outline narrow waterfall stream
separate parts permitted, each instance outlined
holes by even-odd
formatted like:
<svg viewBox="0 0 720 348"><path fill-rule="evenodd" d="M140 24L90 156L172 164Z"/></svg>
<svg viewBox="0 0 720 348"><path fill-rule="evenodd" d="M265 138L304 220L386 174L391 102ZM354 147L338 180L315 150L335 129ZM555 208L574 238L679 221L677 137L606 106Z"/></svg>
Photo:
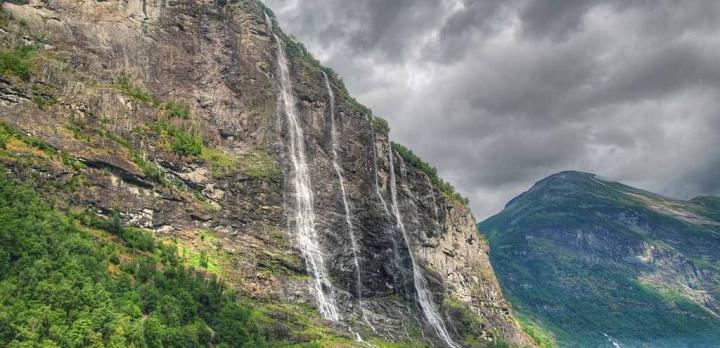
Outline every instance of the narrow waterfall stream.
<svg viewBox="0 0 720 348"><path fill-rule="evenodd" d="M383 205L384 210L387 216L391 216L386 202L380 191L379 184L378 174L377 159L377 155L378 157L375 141L374 127L372 124L372 116L366 115L369 122L371 122L370 131L371 129L371 135L373 155L374 180L376 192Z"/></svg>
<svg viewBox="0 0 720 348"><path fill-rule="evenodd" d="M427 281L416 263L413 249L404 226L397 199L397 191L392 146L388 147L390 166L390 181L392 203L391 207L397 221L397 225L401 232L406 243L411 260L413 269L413 276L414 284L420 306L429 324L433 327L440 338L445 342L448 347L455 348L461 348L451 338L439 313L432 299L432 295L428 289Z"/></svg>
<svg viewBox="0 0 720 348"><path fill-rule="evenodd" d="M390 212L387 203L384 198L380 190L378 175L378 155L375 140L374 126L372 125L372 116L366 115L367 119L371 122L371 128L370 126L371 133L372 149L373 159L374 181L376 193L380 200L386 216L392 218L393 216ZM392 250L394 255L393 264L396 270L399 270L401 265L401 259L399 251L398 242L395 237L393 231L388 231L391 236ZM395 285L397 286L397 280Z"/></svg>
<svg viewBox="0 0 720 348"><path fill-rule="evenodd" d="M290 141L289 148L289 156L294 169L293 182L295 190L295 221L297 232L297 238L312 280L311 292L315 295L321 316L326 319L333 321L337 321L341 318L334 299L334 287L329 278L324 257L315 226L314 199L308 166L306 158L303 130L299 120L285 48L284 42L274 35L277 46L277 55L280 85L280 97L283 111L287 118Z"/></svg>
<svg viewBox="0 0 720 348"><path fill-rule="evenodd" d="M330 84L327 74L323 72L325 83L330 101L330 114L332 153L332 164L337 175L341 192L345 213L345 218L350 239L356 276L355 290L358 301L363 317L366 322L365 313L362 300L362 288L361 269L358 256L359 250L352 221L350 208L346 193L344 181L341 169L338 162L337 145L337 134L335 124L335 96Z"/></svg>

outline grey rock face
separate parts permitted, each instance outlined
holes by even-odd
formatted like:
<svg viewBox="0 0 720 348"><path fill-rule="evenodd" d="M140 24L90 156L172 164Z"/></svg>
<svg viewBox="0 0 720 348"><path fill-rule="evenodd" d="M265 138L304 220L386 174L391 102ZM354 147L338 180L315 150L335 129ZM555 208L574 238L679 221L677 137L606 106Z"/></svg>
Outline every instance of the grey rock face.
<svg viewBox="0 0 720 348"><path fill-rule="evenodd" d="M459 343L469 331L465 308L476 318L474 330L479 341L507 340L522 345L533 345L514 322L489 263L487 243L478 235L470 210L435 190L425 174L394 156L397 171L398 203L410 240L406 244L389 209L390 181L387 134L374 130L364 110L356 105L338 79L330 77L329 86L336 96L334 125L331 118L330 102L321 67L265 17L263 5L255 1L214 2L180 1L118 1L88 2L32 0L28 5L4 4L5 11L26 20L26 27L0 33L0 40L6 48L21 43L24 36L45 34L47 46L38 78L51 86L59 102L42 110L31 102L33 91L21 82L0 82L1 120L45 140L87 166L69 176L86 178L88 184L73 192L46 191L60 197L68 208L90 208L105 214L117 209L128 223L153 229L159 238L174 238L192 251L203 246L199 231L212 230L215 240L213 250L222 269L220 276L230 284L261 299L315 304L305 265L297 242L294 170L290 156L290 131L288 121L278 104L279 78L275 35L285 42L312 192L315 227L342 324L352 326L362 334L396 340L412 338L411 327L419 327L427 342L439 343L419 306L413 281L412 252L450 334ZM203 154L185 155L175 152L168 130L188 128L203 138ZM38 185L51 182L68 168L59 164L43 167L18 165L12 169L16 176L30 177L39 171L49 173ZM171 102L186 106L190 119L173 118L168 110ZM343 175L349 215L345 209L337 172ZM151 97L145 100L121 81L126 81ZM353 229L356 247L355 254L349 226Z"/></svg>

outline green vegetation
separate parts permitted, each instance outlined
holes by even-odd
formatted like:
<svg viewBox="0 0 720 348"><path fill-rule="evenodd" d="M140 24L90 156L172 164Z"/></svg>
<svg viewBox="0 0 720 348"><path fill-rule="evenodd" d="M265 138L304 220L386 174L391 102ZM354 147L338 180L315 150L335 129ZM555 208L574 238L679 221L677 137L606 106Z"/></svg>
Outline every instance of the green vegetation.
<svg viewBox="0 0 720 348"><path fill-rule="evenodd" d="M174 118L189 119L191 115L190 110L188 106L184 104L172 101L165 103L164 108L167 113L168 117Z"/></svg>
<svg viewBox="0 0 720 348"><path fill-rule="evenodd" d="M427 175L434 186L447 197L452 200L467 206L469 205L469 200L458 193L452 185L438 176L437 169L421 159L411 150L400 144L393 142L392 145L393 150L397 152L405 161L409 165L421 171Z"/></svg>
<svg viewBox="0 0 720 348"><path fill-rule="evenodd" d="M279 177L281 174L281 170L275 158L268 152L260 150L256 150L240 156L240 163L247 174L254 178L261 179L271 179Z"/></svg>
<svg viewBox="0 0 720 348"><path fill-rule="evenodd" d="M123 94L140 102L147 103L159 111L164 111L166 116L173 118L190 119L192 115L191 116L190 108L185 104L175 101L164 102L155 96L146 89L133 83L128 76L124 75L120 77L116 86Z"/></svg>
<svg viewBox="0 0 720 348"><path fill-rule="evenodd" d="M36 148L40 150L48 155L52 156L56 154L57 152L51 145L44 141L38 138L28 135L22 133L10 126L3 122L0 122L0 147L5 148L6 144L10 138L14 138L32 147Z"/></svg>
<svg viewBox="0 0 720 348"><path fill-rule="evenodd" d="M192 126L185 127L181 128L173 124L163 122L159 122L155 125L157 131L162 138L166 137L170 138L170 149L178 154L190 156L200 156L203 152L203 140L198 129Z"/></svg>
<svg viewBox="0 0 720 348"><path fill-rule="evenodd" d="M10 75L19 77L24 79L28 79L35 65L35 61L38 51L38 46L34 44L30 44L28 45L20 45L10 49L6 49L0 52L0 75Z"/></svg>
<svg viewBox="0 0 720 348"><path fill-rule="evenodd" d="M720 320L701 305L692 301L673 288L677 286L674 281L639 281L649 275L662 274L663 270L653 269L652 262L640 268L635 258L643 255L626 254L644 245L652 245L659 251L653 257L666 257L675 253L694 261L715 258L718 240L713 233L700 226L685 223L683 219L660 213L647 205L661 206L669 203L660 197L618 183L600 182L590 174L570 172L546 178L527 192L511 201L503 212L481 223L479 229L485 233L490 244L490 257L505 294L513 303L513 308L527 333L542 347L550 345L553 338L559 347L609 346L608 335L626 346L679 347L700 347L711 346L720 341ZM694 267L703 268L703 263L699 261ZM655 261L665 266L665 261Z"/></svg>
<svg viewBox="0 0 720 348"><path fill-rule="evenodd" d="M557 345L552 337L552 334L544 328L522 315L516 313L516 317L518 320L520 325L524 332L528 334L535 342L539 348L552 348L557 347Z"/></svg>
<svg viewBox="0 0 720 348"><path fill-rule="evenodd" d="M282 33L281 38L285 45L287 54L295 60L303 63L311 70L318 70L324 72L328 77L332 84L338 87L338 97L342 100L347 101L354 110L362 115L372 115L372 111L368 108L360 103L353 97L348 92L341 77L336 72L330 68L322 65L307 49L302 42L300 42L293 37Z"/></svg>
<svg viewBox="0 0 720 348"><path fill-rule="evenodd" d="M388 121L383 118L376 116L372 116L371 120L371 124L374 130L374 131L379 132L385 134L389 134L390 130L390 127Z"/></svg>
<svg viewBox="0 0 720 348"><path fill-rule="evenodd" d="M143 88L139 86L133 84L130 80L128 76L121 76L118 82L118 86L122 93L136 100L143 102L151 103L157 105L160 103L150 92Z"/></svg>
<svg viewBox="0 0 720 348"><path fill-rule="evenodd" d="M144 175L149 179L162 185L167 186L169 183L165 176L164 172L159 165L149 161L145 160L143 156L139 153L133 149L130 149L131 158L136 165L142 170Z"/></svg>
<svg viewBox="0 0 720 348"><path fill-rule="evenodd" d="M212 176L216 178L220 178L225 177L228 173L237 169L238 163L237 159L219 150L206 147L203 147L200 157L207 162L210 168Z"/></svg>
<svg viewBox="0 0 720 348"><path fill-rule="evenodd" d="M203 275L182 266L173 245L137 242L115 218L102 220L83 213L79 222L92 225L92 231L41 201L33 190L13 182L4 175L0 176L0 342L7 347L44 346L115 346L156 347L167 346L265 347L276 346L268 330L273 321L259 311L238 302L238 296L211 277L207 280ZM116 244L106 236L122 234L126 245Z"/></svg>
<svg viewBox="0 0 720 348"><path fill-rule="evenodd" d="M156 246L152 232L143 230L138 228L123 226L119 212L114 212L111 218L106 218L86 209L82 214L72 214L75 219L85 226L106 231L118 237L126 243L131 248L149 252L154 250Z"/></svg>
<svg viewBox="0 0 720 348"><path fill-rule="evenodd" d="M53 95L49 86L43 84L37 83L33 83L31 87L33 94L32 100L40 109L51 106L57 103L57 98Z"/></svg>
<svg viewBox="0 0 720 348"><path fill-rule="evenodd" d="M471 348L508 347L512 346L502 339L502 335L494 330L490 330L489 335L490 340L481 338L487 330L486 326L480 318L476 315L467 307L453 298L446 298L443 304L443 312L447 313L447 316L452 319L456 326L463 328L462 345Z"/></svg>

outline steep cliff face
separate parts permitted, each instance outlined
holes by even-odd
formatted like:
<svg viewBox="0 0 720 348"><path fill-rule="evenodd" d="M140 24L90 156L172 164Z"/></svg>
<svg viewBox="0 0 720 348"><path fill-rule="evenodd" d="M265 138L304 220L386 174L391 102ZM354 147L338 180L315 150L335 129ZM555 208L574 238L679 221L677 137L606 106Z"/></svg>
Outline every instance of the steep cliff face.
<svg viewBox="0 0 720 348"><path fill-rule="evenodd" d="M716 197L704 197L686 201L674 200L614 182L607 181L589 173L563 172L541 180L528 191L509 202L503 212L481 223L480 227L486 234L492 246L492 260L499 273L502 284L518 311L542 322L555 333L561 346L612 346L619 343L623 346L684 347L709 347L717 345L720 333L719 307L720 275L718 248L720 244L720 222Z"/></svg>
<svg viewBox="0 0 720 348"><path fill-rule="evenodd" d="M303 48L280 31L270 12L256 1L218 2L184 1L122 1L82 2L59 0L4 5L0 40L8 55L26 49L31 71L4 70L0 85L0 116L7 126L49 144L54 154L44 154L26 143L7 143L3 164L13 176L29 182L68 211L88 209L105 216L118 211L124 223L152 230L157 239L176 241L189 262L200 266L259 301L315 305L326 320L322 325L351 330L366 338L423 344L478 346L502 341L531 346L529 339L518 329L503 298L488 259L487 243L479 237L468 207L435 189L424 172L407 164L391 147L387 132L347 92L335 74L319 65Z"/></svg>

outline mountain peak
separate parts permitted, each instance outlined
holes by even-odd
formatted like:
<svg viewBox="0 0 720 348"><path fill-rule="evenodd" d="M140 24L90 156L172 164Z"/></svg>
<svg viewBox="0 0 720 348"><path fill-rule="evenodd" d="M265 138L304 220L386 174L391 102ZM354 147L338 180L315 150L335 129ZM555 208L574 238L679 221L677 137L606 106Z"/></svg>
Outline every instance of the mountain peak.
<svg viewBox="0 0 720 348"><path fill-rule="evenodd" d="M720 295L720 269L717 265L720 247L720 197L698 197L688 202L668 198L616 182L604 180L593 174L574 171L566 171L549 176L537 182L531 189L512 200L502 212L480 223L479 229L484 232L491 246L490 255L503 288L519 312L539 322L552 331L560 346L610 346L616 341L625 346L684 347L715 346L720 338Z"/></svg>
<svg viewBox="0 0 720 348"><path fill-rule="evenodd" d="M558 197L581 194L587 192L597 191L597 186L601 184L596 174L578 171L563 171L558 173L550 175L535 183L529 190L514 198L506 204L505 209L521 206L523 202L551 200L556 200Z"/></svg>

